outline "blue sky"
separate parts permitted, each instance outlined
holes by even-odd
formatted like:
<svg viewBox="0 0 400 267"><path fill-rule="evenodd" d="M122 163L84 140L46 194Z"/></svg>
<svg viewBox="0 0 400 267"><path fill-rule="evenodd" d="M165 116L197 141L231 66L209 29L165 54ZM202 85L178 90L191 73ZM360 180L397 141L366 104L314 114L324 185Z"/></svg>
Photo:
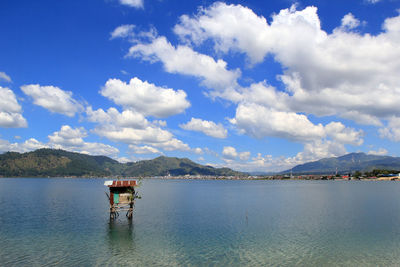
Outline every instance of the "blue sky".
<svg viewBox="0 0 400 267"><path fill-rule="evenodd" d="M0 2L0 152L11 151L25 152L44 147L58 148L95 155L106 155L124 162L153 158L160 155L187 157L197 162L247 171L278 171L309 161L358 151L374 154L400 156L400 0L310 1L231 1L227 2L155 0L11 1Z"/></svg>

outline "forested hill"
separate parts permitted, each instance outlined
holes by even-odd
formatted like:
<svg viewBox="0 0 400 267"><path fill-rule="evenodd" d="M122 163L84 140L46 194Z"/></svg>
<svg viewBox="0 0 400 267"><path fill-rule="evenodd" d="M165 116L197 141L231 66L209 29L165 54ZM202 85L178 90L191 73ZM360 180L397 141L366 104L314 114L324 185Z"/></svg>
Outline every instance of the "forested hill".
<svg viewBox="0 0 400 267"><path fill-rule="evenodd" d="M182 158L166 157L162 156L151 160L146 160L140 161L133 163L127 163L123 174L126 176L161 176L170 175L174 176L185 175L204 175L227 176L243 176L244 174L240 172L234 171L228 168L215 168L210 166L206 166L198 164L186 158L180 159Z"/></svg>
<svg viewBox="0 0 400 267"><path fill-rule="evenodd" d="M122 171L123 167L119 162L104 156L93 156L61 150L47 149L40 149L35 151L26 153L8 152L0 155L0 175L4 177L49 177L62 176L107 176Z"/></svg>
<svg viewBox="0 0 400 267"><path fill-rule="evenodd" d="M152 160L147 160L123 164L105 156L94 156L61 150L49 149L40 149L35 151L26 153L8 152L0 155L0 176L5 177L61 177L72 176L83 177L126 176L151 176L178 175L213 175L220 176L243 175L243 173L237 172L227 168L215 168L198 164L188 159L173 158L161 156Z"/></svg>
<svg viewBox="0 0 400 267"><path fill-rule="evenodd" d="M400 170L400 157L383 156L375 155L370 155L363 153L352 153L339 157L327 158L295 166L290 170L285 171L285 173L293 172L295 174L320 174L335 173L337 169L339 173L351 173L357 171L371 171L375 169L388 170Z"/></svg>

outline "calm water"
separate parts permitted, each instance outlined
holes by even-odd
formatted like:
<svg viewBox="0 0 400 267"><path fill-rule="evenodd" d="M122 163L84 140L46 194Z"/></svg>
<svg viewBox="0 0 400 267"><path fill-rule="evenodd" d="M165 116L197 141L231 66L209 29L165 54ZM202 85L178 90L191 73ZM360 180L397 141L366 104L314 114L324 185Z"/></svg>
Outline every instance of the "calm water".
<svg viewBox="0 0 400 267"><path fill-rule="evenodd" d="M105 195L106 188L101 179L0 179L0 266L118 266L122 265L157 266L231 266L291 265L314 266L328 265L339 266L375 266L400 265L400 182L286 181L195 181L173 180L144 180L138 191L143 198L137 201L133 222L129 223L123 214L116 222L109 222L107 199Z"/></svg>

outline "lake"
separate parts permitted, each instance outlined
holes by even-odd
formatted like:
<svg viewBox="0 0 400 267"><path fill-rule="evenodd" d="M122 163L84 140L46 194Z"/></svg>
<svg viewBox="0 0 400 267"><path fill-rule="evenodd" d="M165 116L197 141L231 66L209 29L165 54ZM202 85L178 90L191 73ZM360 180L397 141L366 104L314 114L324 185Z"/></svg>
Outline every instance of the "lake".
<svg viewBox="0 0 400 267"><path fill-rule="evenodd" d="M215 180L143 180L137 191L143 198L136 201L133 219L130 223L122 213L116 221L110 222L108 201L103 179L55 179L25 178L11 179L0 179L0 266L151 266L285 266L289 265L310 266L375 266L400 265L400 182L346 181L237 181Z"/></svg>

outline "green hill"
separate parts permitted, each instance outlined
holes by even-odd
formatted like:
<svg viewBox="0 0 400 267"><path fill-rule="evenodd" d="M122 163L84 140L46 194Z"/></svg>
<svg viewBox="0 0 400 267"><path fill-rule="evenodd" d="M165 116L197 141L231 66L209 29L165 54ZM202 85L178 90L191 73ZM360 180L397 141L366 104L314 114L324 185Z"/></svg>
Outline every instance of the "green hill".
<svg viewBox="0 0 400 267"><path fill-rule="evenodd" d="M335 173L337 169L338 173L351 173L357 171L371 171L375 169L388 170L400 170L400 158L398 157L371 155L363 153L352 153L339 157L326 158L320 160L299 165L296 166L291 169L282 173L288 173L291 171L295 174L320 174Z"/></svg>
<svg viewBox="0 0 400 267"><path fill-rule="evenodd" d="M227 168L215 168L198 164L188 159L173 158L164 156L153 159L124 164L118 162L105 156L93 156L61 150L49 149L40 149L35 151L26 153L8 152L0 155L0 177L54 177L75 176L79 177L130 176L163 176L169 174L173 176L184 175L213 175L220 176L243 175L243 173L237 172Z"/></svg>
<svg viewBox="0 0 400 267"><path fill-rule="evenodd" d="M116 161L104 156L93 156L61 150L47 149L40 149L32 152L24 153L8 152L0 155L0 175L6 177L18 177L69 176L107 176L122 170L121 164Z"/></svg>
<svg viewBox="0 0 400 267"><path fill-rule="evenodd" d="M179 158L161 156L152 160L147 160L141 161L134 163L127 163L126 168L123 174L126 176L164 176L169 174L173 176L186 175L205 175L228 176L243 175L243 173L237 172L232 170L228 168L215 168L210 166L206 166L198 164L186 158L181 159Z"/></svg>

